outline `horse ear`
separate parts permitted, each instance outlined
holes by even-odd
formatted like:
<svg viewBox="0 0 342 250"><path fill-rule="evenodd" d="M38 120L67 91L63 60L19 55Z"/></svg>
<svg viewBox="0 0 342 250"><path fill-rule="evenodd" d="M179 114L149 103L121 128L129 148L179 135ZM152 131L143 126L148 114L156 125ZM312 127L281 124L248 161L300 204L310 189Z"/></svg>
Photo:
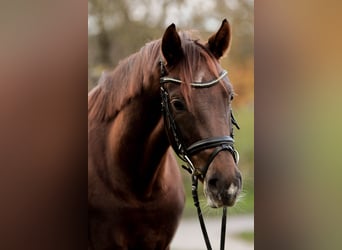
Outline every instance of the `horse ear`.
<svg viewBox="0 0 342 250"><path fill-rule="evenodd" d="M163 55L166 60L168 65L173 65L177 64L183 55L183 51L181 45L181 40L176 30L176 26L173 22L166 30L163 36L162 41L162 51Z"/></svg>
<svg viewBox="0 0 342 250"><path fill-rule="evenodd" d="M217 59L220 59L222 56L228 49L230 45L231 41L231 28L226 18L222 22L220 29L208 39L208 45L209 49Z"/></svg>

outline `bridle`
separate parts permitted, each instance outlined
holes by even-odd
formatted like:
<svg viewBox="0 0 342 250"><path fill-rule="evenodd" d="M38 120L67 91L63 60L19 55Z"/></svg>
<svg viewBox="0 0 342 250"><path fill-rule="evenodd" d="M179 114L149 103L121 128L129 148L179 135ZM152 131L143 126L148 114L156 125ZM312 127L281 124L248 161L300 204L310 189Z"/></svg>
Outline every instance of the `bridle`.
<svg viewBox="0 0 342 250"><path fill-rule="evenodd" d="M173 149L180 159L187 163L187 166L182 165L182 167L190 173L192 178L192 195L197 212L204 239L208 250L212 249L206 229L199 203L197 190L198 184L198 178L204 179L210 165L217 155L222 151L229 151L232 155L236 164L239 162L239 154L234 148L233 129L231 129L230 135L206 138L199 140L188 146L185 145L179 128L176 123L171 111L169 94L167 89L165 86L166 83L180 84L183 82L178 79L167 77L166 68L162 60L160 60L160 69L161 73L160 82L160 87L162 110L165 128L168 139ZM204 150L214 148L202 170L194 167L194 165L190 159L190 157ZM191 87L198 88L208 88L213 86L220 82L227 74L227 71L223 70L220 74L218 78L208 82L200 82L190 83ZM223 250L225 243L226 220L227 212L227 208L223 206L223 212L221 226L221 236L220 249ZM231 109L230 114L231 121L239 130L239 127L233 115Z"/></svg>

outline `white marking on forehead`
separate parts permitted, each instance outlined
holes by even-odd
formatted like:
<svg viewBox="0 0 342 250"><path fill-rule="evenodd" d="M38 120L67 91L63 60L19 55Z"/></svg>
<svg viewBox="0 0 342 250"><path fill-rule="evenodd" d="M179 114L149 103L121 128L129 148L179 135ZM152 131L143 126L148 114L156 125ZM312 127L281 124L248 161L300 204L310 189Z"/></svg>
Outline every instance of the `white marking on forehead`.
<svg viewBox="0 0 342 250"><path fill-rule="evenodd" d="M203 71L200 71L194 80L194 82L198 82L198 83L203 81L203 78L205 74Z"/></svg>
<svg viewBox="0 0 342 250"><path fill-rule="evenodd" d="M237 191L238 187L233 183L231 183L230 187L229 187L227 192L228 192L229 195L234 195Z"/></svg>

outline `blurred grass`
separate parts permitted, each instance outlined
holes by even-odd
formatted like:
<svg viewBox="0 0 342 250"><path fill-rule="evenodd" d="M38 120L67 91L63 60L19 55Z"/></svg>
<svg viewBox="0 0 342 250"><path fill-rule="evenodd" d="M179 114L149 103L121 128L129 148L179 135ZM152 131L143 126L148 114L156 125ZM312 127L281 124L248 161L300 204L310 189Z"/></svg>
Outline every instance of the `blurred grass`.
<svg viewBox="0 0 342 250"><path fill-rule="evenodd" d="M227 210L230 215L239 214L249 214L254 213L254 111L253 106L241 106L234 109L234 115L240 126L240 130L235 129L234 131L236 144L236 148L240 154L239 168L242 173L243 179L243 190L239 200L235 205ZM185 217L197 216L196 210L193 204L193 200L191 194L191 179L189 174L181 168L186 195L186 202L184 212ZM205 216L221 216L221 209L214 209L207 207L203 192L203 186L200 184L198 188L199 197L202 209Z"/></svg>
<svg viewBox="0 0 342 250"><path fill-rule="evenodd" d="M254 232L244 232L234 235L235 236L238 238L248 242L253 243L254 241Z"/></svg>

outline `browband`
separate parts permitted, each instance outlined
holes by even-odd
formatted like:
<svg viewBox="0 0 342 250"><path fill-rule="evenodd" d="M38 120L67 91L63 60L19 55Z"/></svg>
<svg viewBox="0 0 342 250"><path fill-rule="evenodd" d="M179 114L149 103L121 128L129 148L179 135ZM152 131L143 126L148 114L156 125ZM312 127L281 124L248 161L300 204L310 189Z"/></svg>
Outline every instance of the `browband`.
<svg viewBox="0 0 342 250"><path fill-rule="evenodd" d="M228 72L225 70L223 70L220 74L220 76L214 80L213 80L209 82L197 82L191 83L189 84L193 87L200 88L211 87L211 86L216 84L217 83L226 76ZM176 83L177 84L181 84L182 82L181 80L165 76L160 78L160 83L162 84L168 82Z"/></svg>

